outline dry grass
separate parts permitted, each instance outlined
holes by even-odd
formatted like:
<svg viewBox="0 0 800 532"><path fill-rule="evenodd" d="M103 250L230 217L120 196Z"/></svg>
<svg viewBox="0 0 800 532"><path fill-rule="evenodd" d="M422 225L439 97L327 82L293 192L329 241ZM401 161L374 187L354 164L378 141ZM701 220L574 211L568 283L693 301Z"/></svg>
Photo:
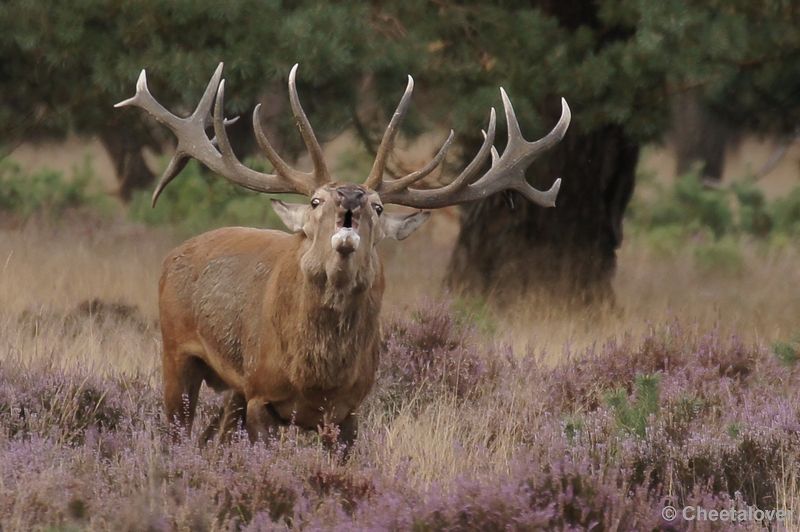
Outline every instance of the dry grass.
<svg viewBox="0 0 800 532"><path fill-rule="evenodd" d="M546 354L549 361L558 361L566 344L576 351L631 334L635 340L648 332L651 324L667 323L679 317L682 324L704 330L718 329L723 334L735 333L746 339L771 343L800 333L800 301L796 290L800 286L799 249L792 245L775 248L754 241L742 244L743 262L738 271L704 270L696 266L691 242L666 256L643 237L629 237L620 251L615 286L618 305L613 311L598 313L575 313L530 299L491 317L491 330L499 340L512 342L520 353L530 348ZM21 229L0 230L0 313L11 317L23 312L67 312L83 301L95 299L134 305L146 319L157 320L157 284L163 257L179 240L169 231L122 225L105 227L77 224L62 227L33 223ZM421 230L406 241L380 244L387 277L387 290L384 303L385 313L414 304L426 297L443 297L443 278L457 232L457 221L454 212L437 213Z"/></svg>
<svg viewBox="0 0 800 532"><path fill-rule="evenodd" d="M153 374L160 370L157 328L157 284L163 258L174 243L166 232L119 225L99 228L90 224L72 224L60 227L34 222L20 229L0 230L0 321L2 357L20 357L25 360L50 360L61 366L75 365L102 373ZM101 302L101 308L90 305L94 299Z"/></svg>
<svg viewBox="0 0 800 532"><path fill-rule="evenodd" d="M89 225L69 225L58 227L42 222L33 222L21 229L0 230L0 311L13 313L32 308L66 309L85 299L98 298L108 301L124 301L137 306L149 317L157 314L157 285L163 258L175 244L174 238L164 231L149 230L136 226L115 225L100 227Z"/></svg>
<svg viewBox="0 0 800 532"><path fill-rule="evenodd" d="M520 305L506 313L500 330L514 339L515 345L546 349L550 361L557 361L562 352L561 347L568 344L575 350L602 344L611 338L621 338L628 335L638 339L647 334L652 324L663 324L679 319L681 323L701 331L716 329L725 335L735 334L749 340L771 343L800 333L800 300L797 289L800 284L800 270L797 266L800 255L796 246L770 248L762 242L742 242L742 263L739 271L732 272L723 268L708 270L697 266L694 252L696 244L690 243L665 257L643 237L632 237L625 242L619 253L618 269L614 284L618 307L613 311L601 313L571 313L533 301Z"/></svg>

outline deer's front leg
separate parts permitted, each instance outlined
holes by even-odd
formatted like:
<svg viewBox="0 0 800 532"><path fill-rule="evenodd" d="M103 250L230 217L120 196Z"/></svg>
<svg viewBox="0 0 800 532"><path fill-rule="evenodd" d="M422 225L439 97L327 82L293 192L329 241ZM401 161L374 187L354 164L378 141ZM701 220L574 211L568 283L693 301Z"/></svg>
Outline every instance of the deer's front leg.
<svg viewBox="0 0 800 532"><path fill-rule="evenodd" d="M266 443L272 438L276 437L279 428L283 423L270 407L268 402L263 399L257 398L248 400L247 404L245 422L246 428L251 442L254 443L260 439Z"/></svg>
<svg viewBox="0 0 800 532"><path fill-rule="evenodd" d="M358 434L358 416L356 412L352 412L346 416L339 426L339 433L338 440L345 448L345 452L347 453L354 443Z"/></svg>
<svg viewBox="0 0 800 532"><path fill-rule="evenodd" d="M351 412L343 418L341 422L337 423L331 422L328 414L324 416L321 424L316 427L324 447L345 461L348 460L350 454L358 432L358 420L356 412Z"/></svg>
<svg viewBox="0 0 800 532"><path fill-rule="evenodd" d="M208 427L201 436L199 441L202 446L206 444L218 435L220 444L229 442L233 433L240 427L240 422L244 426L247 404L244 395L231 391L226 391L223 397L223 405Z"/></svg>

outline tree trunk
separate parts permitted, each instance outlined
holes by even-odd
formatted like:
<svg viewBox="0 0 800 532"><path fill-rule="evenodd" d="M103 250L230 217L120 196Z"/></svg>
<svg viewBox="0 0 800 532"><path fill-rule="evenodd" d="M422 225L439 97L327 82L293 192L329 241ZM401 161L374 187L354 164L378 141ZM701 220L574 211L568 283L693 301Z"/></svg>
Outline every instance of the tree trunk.
<svg viewBox="0 0 800 532"><path fill-rule="evenodd" d="M703 164L702 177L718 184L721 180L724 164L725 148L731 137L730 130L711 114L701 100L701 96L698 90L683 93L679 93L673 96L671 101L672 117L672 130L670 134L676 146L677 164L677 174L682 175L692 170L693 166L698 163Z"/></svg>
<svg viewBox="0 0 800 532"><path fill-rule="evenodd" d="M450 263L447 281L451 291L481 296L501 306L526 296L557 297L562 303L583 305L614 302L612 281L616 265L616 251L622 241L622 221L624 212L632 194L639 148L618 126L609 126L585 136L572 128L559 145L532 165L531 172L541 177L530 181L539 188L548 188L556 177L563 178L556 208L541 208L515 194L513 210L501 193L469 206Z"/></svg>
<svg viewBox="0 0 800 532"><path fill-rule="evenodd" d="M107 127L100 135L101 142L112 160L119 185L119 195L126 202L130 200L134 190L147 188L151 186L155 177L146 164L142 152L142 143L140 138L127 132L124 127Z"/></svg>

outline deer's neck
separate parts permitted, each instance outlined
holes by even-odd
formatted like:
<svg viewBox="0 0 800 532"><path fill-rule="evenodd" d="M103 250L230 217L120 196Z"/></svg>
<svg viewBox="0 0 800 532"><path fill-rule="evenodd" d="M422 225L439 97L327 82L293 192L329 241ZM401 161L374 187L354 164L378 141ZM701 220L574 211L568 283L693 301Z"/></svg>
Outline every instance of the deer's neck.
<svg viewBox="0 0 800 532"><path fill-rule="evenodd" d="M317 277L306 277L302 290L301 321L296 341L291 372L295 383L302 383L309 388L329 390L353 385L353 379L374 378L374 368L377 363L379 339L379 317L384 284L379 262L375 272L369 276L358 270L343 282L341 277L318 274ZM342 278L348 271L343 268Z"/></svg>
<svg viewBox="0 0 800 532"><path fill-rule="evenodd" d="M348 255L341 255L322 246L308 242L299 259L300 269L304 277L304 294L310 301L310 307L315 308L319 307L339 312L343 314L367 292L372 289L381 273L381 265L376 250L366 246Z"/></svg>

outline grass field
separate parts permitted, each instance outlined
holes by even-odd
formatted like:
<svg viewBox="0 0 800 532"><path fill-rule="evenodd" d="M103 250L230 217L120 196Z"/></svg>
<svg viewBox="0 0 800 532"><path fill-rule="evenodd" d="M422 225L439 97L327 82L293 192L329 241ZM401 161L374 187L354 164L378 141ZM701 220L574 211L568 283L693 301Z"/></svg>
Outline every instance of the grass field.
<svg viewBox="0 0 800 532"><path fill-rule="evenodd" d="M704 243L688 241L666 251L642 236L630 236L621 250L615 285L619 307L602 315L569 313L529 300L501 313L450 299L440 288L456 229L453 213L442 213L406 242L382 244L388 285L384 306L385 345L378 384L363 408L363 431L352 459L344 466L323 450L316 436L290 431L268 448L238 440L224 447L168 443L162 417L156 287L163 257L180 240L173 232L114 222L34 222L0 231L0 530L345 530L762 530L765 522L665 521L660 511L669 502L715 510L756 508L793 512L793 522L771 521L772 530L799 530L800 494L796 480L800 467L800 401L795 360L800 331L798 246L790 242L780 246L743 240L736 256L708 261L696 250ZM201 407L205 421L218 398L205 390Z"/></svg>

